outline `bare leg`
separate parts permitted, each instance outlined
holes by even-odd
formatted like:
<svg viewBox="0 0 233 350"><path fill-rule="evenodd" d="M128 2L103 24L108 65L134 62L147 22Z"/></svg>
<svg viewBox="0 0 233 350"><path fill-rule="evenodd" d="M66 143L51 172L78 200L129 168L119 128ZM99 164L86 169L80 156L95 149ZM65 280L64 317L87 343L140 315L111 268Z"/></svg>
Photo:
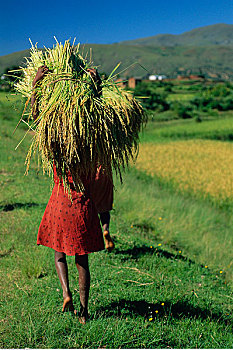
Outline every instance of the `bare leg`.
<svg viewBox="0 0 233 350"><path fill-rule="evenodd" d="M88 317L88 303L90 284L90 275L88 261L88 255L77 255L76 253L75 258L75 262L78 270L79 276L79 285L80 303L80 307L79 320L80 322L85 324Z"/></svg>
<svg viewBox="0 0 233 350"><path fill-rule="evenodd" d="M68 273L68 268L66 258L66 254L62 252L59 252L55 251L55 265L58 276L62 287L63 293L63 299L64 299L62 311L74 311L75 312L72 300L72 295L69 288Z"/></svg>
<svg viewBox="0 0 233 350"><path fill-rule="evenodd" d="M104 232L103 232L105 244L106 249L110 252L114 249L115 246L113 241L110 235L109 231L110 215L109 211L101 213L100 214L100 218L101 222Z"/></svg>

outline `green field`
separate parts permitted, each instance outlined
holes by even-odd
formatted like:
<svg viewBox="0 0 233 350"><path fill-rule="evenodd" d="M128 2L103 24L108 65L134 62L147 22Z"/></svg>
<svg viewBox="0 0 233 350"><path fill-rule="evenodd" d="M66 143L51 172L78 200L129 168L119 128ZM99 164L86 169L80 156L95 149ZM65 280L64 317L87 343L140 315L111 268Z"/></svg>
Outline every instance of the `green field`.
<svg viewBox="0 0 233 350"><path fill-rule="evenodd" d="M233 348L232 320L233 281L232 276L232 247L229 242L233 229L233 203L224 206L188 192L182 192L172 184L157 177L150 176L132 166L125 175L123 186L115 179L115 197L111 225L111 231L117 247L110 255L104 251L90 255L91 284L90 307L91 320L85 325L79 324L77 318L61 313L62 301L62 292L55 269L53 250L36 246L37 230L50 194L51 181L38 170L36 160L32 164L29 175L25 177L24 159L32 135L28 135L15 152L15 147L23 137L26 129L22 124L13 136L13 131L22 110L20 98L0 93L1 147L1 163L0 180L1 192L0 203L1 237L0 241L1 279L0 344L2 348ZM157 123L151 121L142 135L143 144L149 142L163 144L174 140L205 139L232 141L233 119L229 111L224 118L196 123L192 120ZM68 258L71 290L74 296L74 303L78 308L78 275L72 258Z"/></svg>
<svg viewBox="0 0 233 350"><path fill-rule="evenodd" d="M168 140L191 139L207 139L211 140L232 141L233 139L233 112L223 112L221 119L210 120L206 120L201 123L197 123L193 120L180 120L169 122L156 123L152 122L148 123L146 131L142 135L141 140L144 142L167 142Z"/></svg>

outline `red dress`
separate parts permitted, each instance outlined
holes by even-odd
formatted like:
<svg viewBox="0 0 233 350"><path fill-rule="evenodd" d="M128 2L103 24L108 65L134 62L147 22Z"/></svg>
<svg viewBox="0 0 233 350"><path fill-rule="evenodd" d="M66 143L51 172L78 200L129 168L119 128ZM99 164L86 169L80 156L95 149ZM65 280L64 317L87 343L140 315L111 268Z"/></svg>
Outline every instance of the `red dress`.
<svg viewBox="0 0 233 350"><path fill-rule="evenodd" d="M71 175L69 179L71 187L72 202L64 191L64 186L60 181L56 173L56 169L54 167L54 180L55 184L50 198L46 208L38 231L37 244L49 247L59 252L63 252L68 255L82 255L102 250L105 248L104 245L101 227L97 211L93 201L90 195L90 188L91 180L86 178L83 182L85 189L85 196L81 193L76 192L74 188Z"/></svg>

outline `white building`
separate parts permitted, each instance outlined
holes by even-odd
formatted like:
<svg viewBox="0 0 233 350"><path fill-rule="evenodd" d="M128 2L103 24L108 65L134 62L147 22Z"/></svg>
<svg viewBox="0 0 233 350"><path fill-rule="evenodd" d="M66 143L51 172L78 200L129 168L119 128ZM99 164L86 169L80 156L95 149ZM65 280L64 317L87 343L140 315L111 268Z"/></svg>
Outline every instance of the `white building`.
<svg viewBox="0 0 233 350"><path fill-rule="evenodd" d="M161 80L160 81L167 78L165 75L150 75L149 78L149 80L153 81L157 80Z"/></svg>

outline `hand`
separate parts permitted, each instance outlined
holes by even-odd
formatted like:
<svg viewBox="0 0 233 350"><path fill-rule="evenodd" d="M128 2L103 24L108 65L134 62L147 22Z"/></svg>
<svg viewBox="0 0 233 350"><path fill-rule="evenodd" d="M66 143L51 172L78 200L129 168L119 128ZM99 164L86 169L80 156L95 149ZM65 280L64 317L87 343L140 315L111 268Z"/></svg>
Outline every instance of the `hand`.
<svg viewBox="0 0 233 350"><path fill-rule="evenodd" d="M44 75L50 70L44 65L40 67L39 67L35 77L32 84L33 86L34 87L39 80L43 79Z"/></svg>
<svg viewBox="0 0 233 350"><path fill-rule="evenodd" d="M102 94L101 81L101 79L99 75L97 70L93 68L88 68L87 71L91 76L92 79L97 86L97 89L96 89L99 96Z"/></svg>
<svg viewBox="0 0 233 350"><path fill-rule="evenodd" d="M89 72L92 78L96 83L100 83L101 81L100 77L96 69L92 68L88 68L87 70L88 74Z"/></svg>
<svg viewBox="0 0 233 350"><path fill-rule="evenodd" d="M89 72L92 77L96 77L97 76L97 72L96 69L92 68L88 68L87 71L88 72Z"/></svg>

